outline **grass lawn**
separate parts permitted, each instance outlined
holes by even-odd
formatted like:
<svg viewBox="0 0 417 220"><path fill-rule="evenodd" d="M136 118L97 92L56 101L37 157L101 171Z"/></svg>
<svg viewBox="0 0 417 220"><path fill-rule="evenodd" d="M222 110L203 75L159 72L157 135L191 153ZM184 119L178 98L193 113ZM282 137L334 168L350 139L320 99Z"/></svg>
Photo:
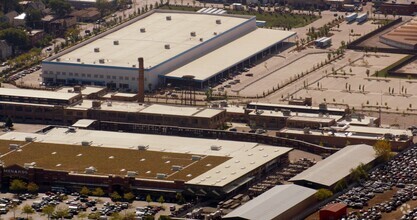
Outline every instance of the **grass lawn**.
<svg viewBox="0 0 417 220"><path fill-rule="evenodd" d="M311 23L319 18L318 16L312 15L297 14L281 13L272 13L274 12L269 13L265 12L265 13L254 12L242 11L236 11L228 10L228 14L236 14L241 15L256 16L256 20L266 21L266 27L287 27L296 28L305 26ZM159 8L162 9L171 10L194 11L198 11L202 7L180 6L176 6L172 5L168 6L165 5Z"/></svg>
<svg viewBox="0 0 417 220"><path fill-rule="evenodd" d="M410 58L413 55L410 55L403 58L388 66L374 74L373 76L382 77L394 77L394 76L390 76L388 72L389 71L394 68L401 64L406 60ZM395 78L399 78L400 77L396 75ZM400 78L404 78L408 76L403 76L405 77L401 77Z"/></svg>

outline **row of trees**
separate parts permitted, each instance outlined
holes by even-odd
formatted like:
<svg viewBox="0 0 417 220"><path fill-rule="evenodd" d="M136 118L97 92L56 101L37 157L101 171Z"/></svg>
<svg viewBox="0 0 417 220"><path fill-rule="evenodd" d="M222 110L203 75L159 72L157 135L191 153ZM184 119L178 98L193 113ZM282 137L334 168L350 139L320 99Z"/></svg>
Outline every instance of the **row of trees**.
<svg viewBox="0 0 417 220"><path fill-rule="evenodd" d="M39 189L39 186L36 184L32 182L27 183L23 181L18 179L15 179L10 183L9 190L16 193L28 192L33 193L37 193Z"/></svg>

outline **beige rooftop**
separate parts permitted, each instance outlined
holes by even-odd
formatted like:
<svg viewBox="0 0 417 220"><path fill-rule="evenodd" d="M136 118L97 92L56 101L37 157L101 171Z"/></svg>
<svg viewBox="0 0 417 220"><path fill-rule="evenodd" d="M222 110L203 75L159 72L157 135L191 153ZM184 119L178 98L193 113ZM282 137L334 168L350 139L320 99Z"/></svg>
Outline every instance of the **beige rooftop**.
<svg viewBox="0 0 417 220"><path fill-rule="evenodd" d="M130 67L137 66L137 57L143 57L145 61L145 68L149 68L162 63L202 43L199 38L202 38L204 42L216 37L215 32L219 35L245 22L249 18L195 13L167 12L155 11L154 13L129 25L96 40L61 56L60 62L98 65L109 66ZM166 44L170 44L170 49L165 49ZM195 32L196 36L192 37L190 32ZM221 25L215 22L219 19L221 20ZM171 16L171 20L167 20L166 16ZM118 41L119 45L114 45L114 41ZM105 59L104 63L99 62L100 59ZM146 28L144 32L140 32L142 28ZM95 48L99 48L99 52L95 52ZM76 61L80 58L80 62Z"/></svg>
<svg viewBox="0 0 417 220"><path fill-rule="evenodd" d="M20 97L25 98L29 98L48 99L65 100L69 100L73 98L74 97L80 95L77 93L67 93L51 91L40 90L22 89L2 88L0 88L0 96Z"/></svg>
<svg viewBox="0 0 417 220"><path fill-rule="evenodd" d="M186 75L194 75L196 80L205 80L222 71L235 65L243 60L247 59L259 52L260 52L274 44L295 35L295 32L284 31L259 28L255 30L222 47L221 47L206 55L177 69L166 75L166 77L171 77L180 78Z"/></svg>

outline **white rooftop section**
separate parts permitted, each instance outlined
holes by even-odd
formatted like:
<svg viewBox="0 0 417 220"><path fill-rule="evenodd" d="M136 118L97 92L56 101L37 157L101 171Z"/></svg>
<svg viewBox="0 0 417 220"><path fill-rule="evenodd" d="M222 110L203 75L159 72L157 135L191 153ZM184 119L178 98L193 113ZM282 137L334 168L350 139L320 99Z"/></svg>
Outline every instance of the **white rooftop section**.
<svg viewBox="0 0 417 220"><path fill-rule="evenodd" d="M26 17L26 13L22 13L17 16L13 18L16 20L24 20Z"/></svg>
<svg viewBox="0 0 417 220"><path fill-rule="evenodd" d="M68 63L89 64L108 66L131 67L138 64L137 57L143 57L145 61L145 69L155 66L176 56L219 35L214 35L213 32L221 33L225 32L247 21L249 18L196 13L179 12L155 11L154 13L127 26L106 35L60 57L60 62ZM195 32L197 36L191 37L190 32ZM221 19L221 24L216 24L217 19ZM170 44L170 49L165 49L166 44ZM114 41L118 41L119 45L114 45ZM99 48L99 52L94 52L95 48ZM99 62L100 59L105 59L104 63ZM167 16L171 16L171 20L166 19ZM141 32L141 28L145 28L145 32ZM76 62L78 58L81 62ZM204 38L203 42L199 39Z"/></svg>
<svg viewBox="0 0 417 220"><path fill-rule="evenodd" d="M350 169L355 168L362 163L366 165L374 160L376 155L374 150L372 146L364 144L360 144L358 145L353 145L347 146L323 160L318 162L313 166L309 168L301 173L290 179L291 182L298 181L303 181L310 182L318 184L329 187L336 183L350 174Z"/></svg>
<svg viewBox="0 0 417 220"><path fill-rule="evenodd" d="M31 98L47 99L68 100L80 94L75 93L66 93L51 91L40 90L22 89L2 88L0 88L0 96L24 97Z"/></svg>
<svg viewBox="0 0 417 220"><path fill-rule="evenodd" d="M187 182L188 184L192 184L216 186L222 187L238 179L248 173L284 154L292 150L292 148L278 147L248 142L241 142L210 139L194 138L189 138L174 136L169 136L129 133L77 129L76 132L67 132L68 128L55 128L44 134L16 132L9 132L0 136L1 140L18 140L25 141L25 137L34 137L36 142L40 142L60 144L68 144L81 145L82 141L87 141L91 142L91 146L130 149L137 149L138 144L149 146L148 150L153 151L157 151L203 155L224 156L232 158L207 172ZM222 146L220 150L211 150L212 145Z"/></svg>
<svg viewBox="0 0 417 220"><path fill-rule="evenodd" d="M196 80L205 80L225 70L267 48L292 36L296 34L294 32L277 30L263 29L259 28L239 38L224 46L217 49L212 52L193 61L165 75L169 77L181 78L185 75L194 75Z"/></svg>
<svg viewBox="0 0 417 220"><path fill-rule="evenodd" d="M276 186L257 197L244 204L223 217L223 219L235 218L240 219L260 220L281 219L279 216L290 209L313 196L316 192L316 190L292 184L286 185L280 185Z"/></svg>
<svg viewBox="0 0 417 220"><path fill-rule="evenodd" d="M80 128L86 128L88 127L95 122L96 122L96 120L88 119L81 119L79 120L75 123L71 126L73 127Z"/></svg>
<svg viewBox="0 0 417 220"><path fill-rule="evenodd" d="M308 109L317 110L321 109L319 107L311 106L292 105L282 104L266 103L256 102L252 102L248 104L248 106L251 105L263 106L280 108L281 109L290 109L294 108L299 109ZM344 112L345 110L346 109L338 108L328 107L322 110L329 110L333 111ZM257 108L260 109L262 108Z"/></svg>
<svg viewBox="0 0 417 220"><path fill-rule="evenodd" d="M83 88L82 87L81 94L87 96L93 94L91 93L96 93L101 91L105 89L106 88L101 87L87 86ZM56 91L56 92L73 93L74 93L74 87L64 86L57 90Z"/></svg>
<svg viewBox="0 0 417 220"><path fill-rule="evenodd" d="M411 130L400 129L384 128L374 127L354 126L349 126L346 130L347 132L358 133L368 134L383 135L387 133L390 133L394 135L401 135L405 134L409 136L413 136Z"/></svg>
<svg viewBox="0 0 417 220"><path fill-rule="evenodd" d="M332 115L334 114L324 115L321 116L317 113L308 113L292 111L290 115L291 116L285 116L283 112L282 111L262 110L256 110L258 111L253 111L248 114L251 115L255 115L269 117L278 117L303 118L306 120L325 120L325 121L333 119L337 121L341 119L343 117L340 115Z"/></svg>

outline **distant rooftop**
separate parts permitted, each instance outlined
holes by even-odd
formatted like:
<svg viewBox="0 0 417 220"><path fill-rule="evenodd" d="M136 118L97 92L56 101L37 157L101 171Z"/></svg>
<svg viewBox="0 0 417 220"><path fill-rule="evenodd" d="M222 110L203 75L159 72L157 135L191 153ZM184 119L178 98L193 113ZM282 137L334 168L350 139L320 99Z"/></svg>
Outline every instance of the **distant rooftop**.
<svg viewBox="0 0 417 220"><path fill-rule="evenodd" d="M313 166L302 172L289 180L292 182L304 181L313 183L328 187L330 187L340 180L344 178L349 175L352 168L355 168L362 163L366 165L374 160L376 156L375 152L372 146L363 144L357 145L351 145L345 147L328 157L324 160L318 162Z"/></svg>
<svg viewBox="0 0 417 220"><path fill-rule="evenodd" d="M2 96L7 97L13 97L30 98L47 99L64 100L68 100L74 98L74 97L80 95L76 93L64 93L52 91L25 89L0 88L0 101Z"/></svg>
<svg viewBox="0 0 417 220"><path fill-rule="evenodd" d="M163 11L159 10L127 26L108 34L74 50L60 56L60 63L87 64L106 66L128 67L131 68L138 65L137 61L138 57L143 57L145 61L145 68L149 69L179 55L184 52L205 42L217 37L231 29L249 20L251 17L235 16L230 16L184 12L177 12ZM191 36L191 32L195 32L195 37ZM99 63L100 59L104 59L104 63ZM221 25L215 22L220 19ZM166 20L169 15L172 20ZM117 46L113 41L118 41ZM169 49L164 48L169 44ZM97 47L99 51L95 52ZM57 62L56 58L53 62ZM81 60L78 63L77 59Z"/></svg>

